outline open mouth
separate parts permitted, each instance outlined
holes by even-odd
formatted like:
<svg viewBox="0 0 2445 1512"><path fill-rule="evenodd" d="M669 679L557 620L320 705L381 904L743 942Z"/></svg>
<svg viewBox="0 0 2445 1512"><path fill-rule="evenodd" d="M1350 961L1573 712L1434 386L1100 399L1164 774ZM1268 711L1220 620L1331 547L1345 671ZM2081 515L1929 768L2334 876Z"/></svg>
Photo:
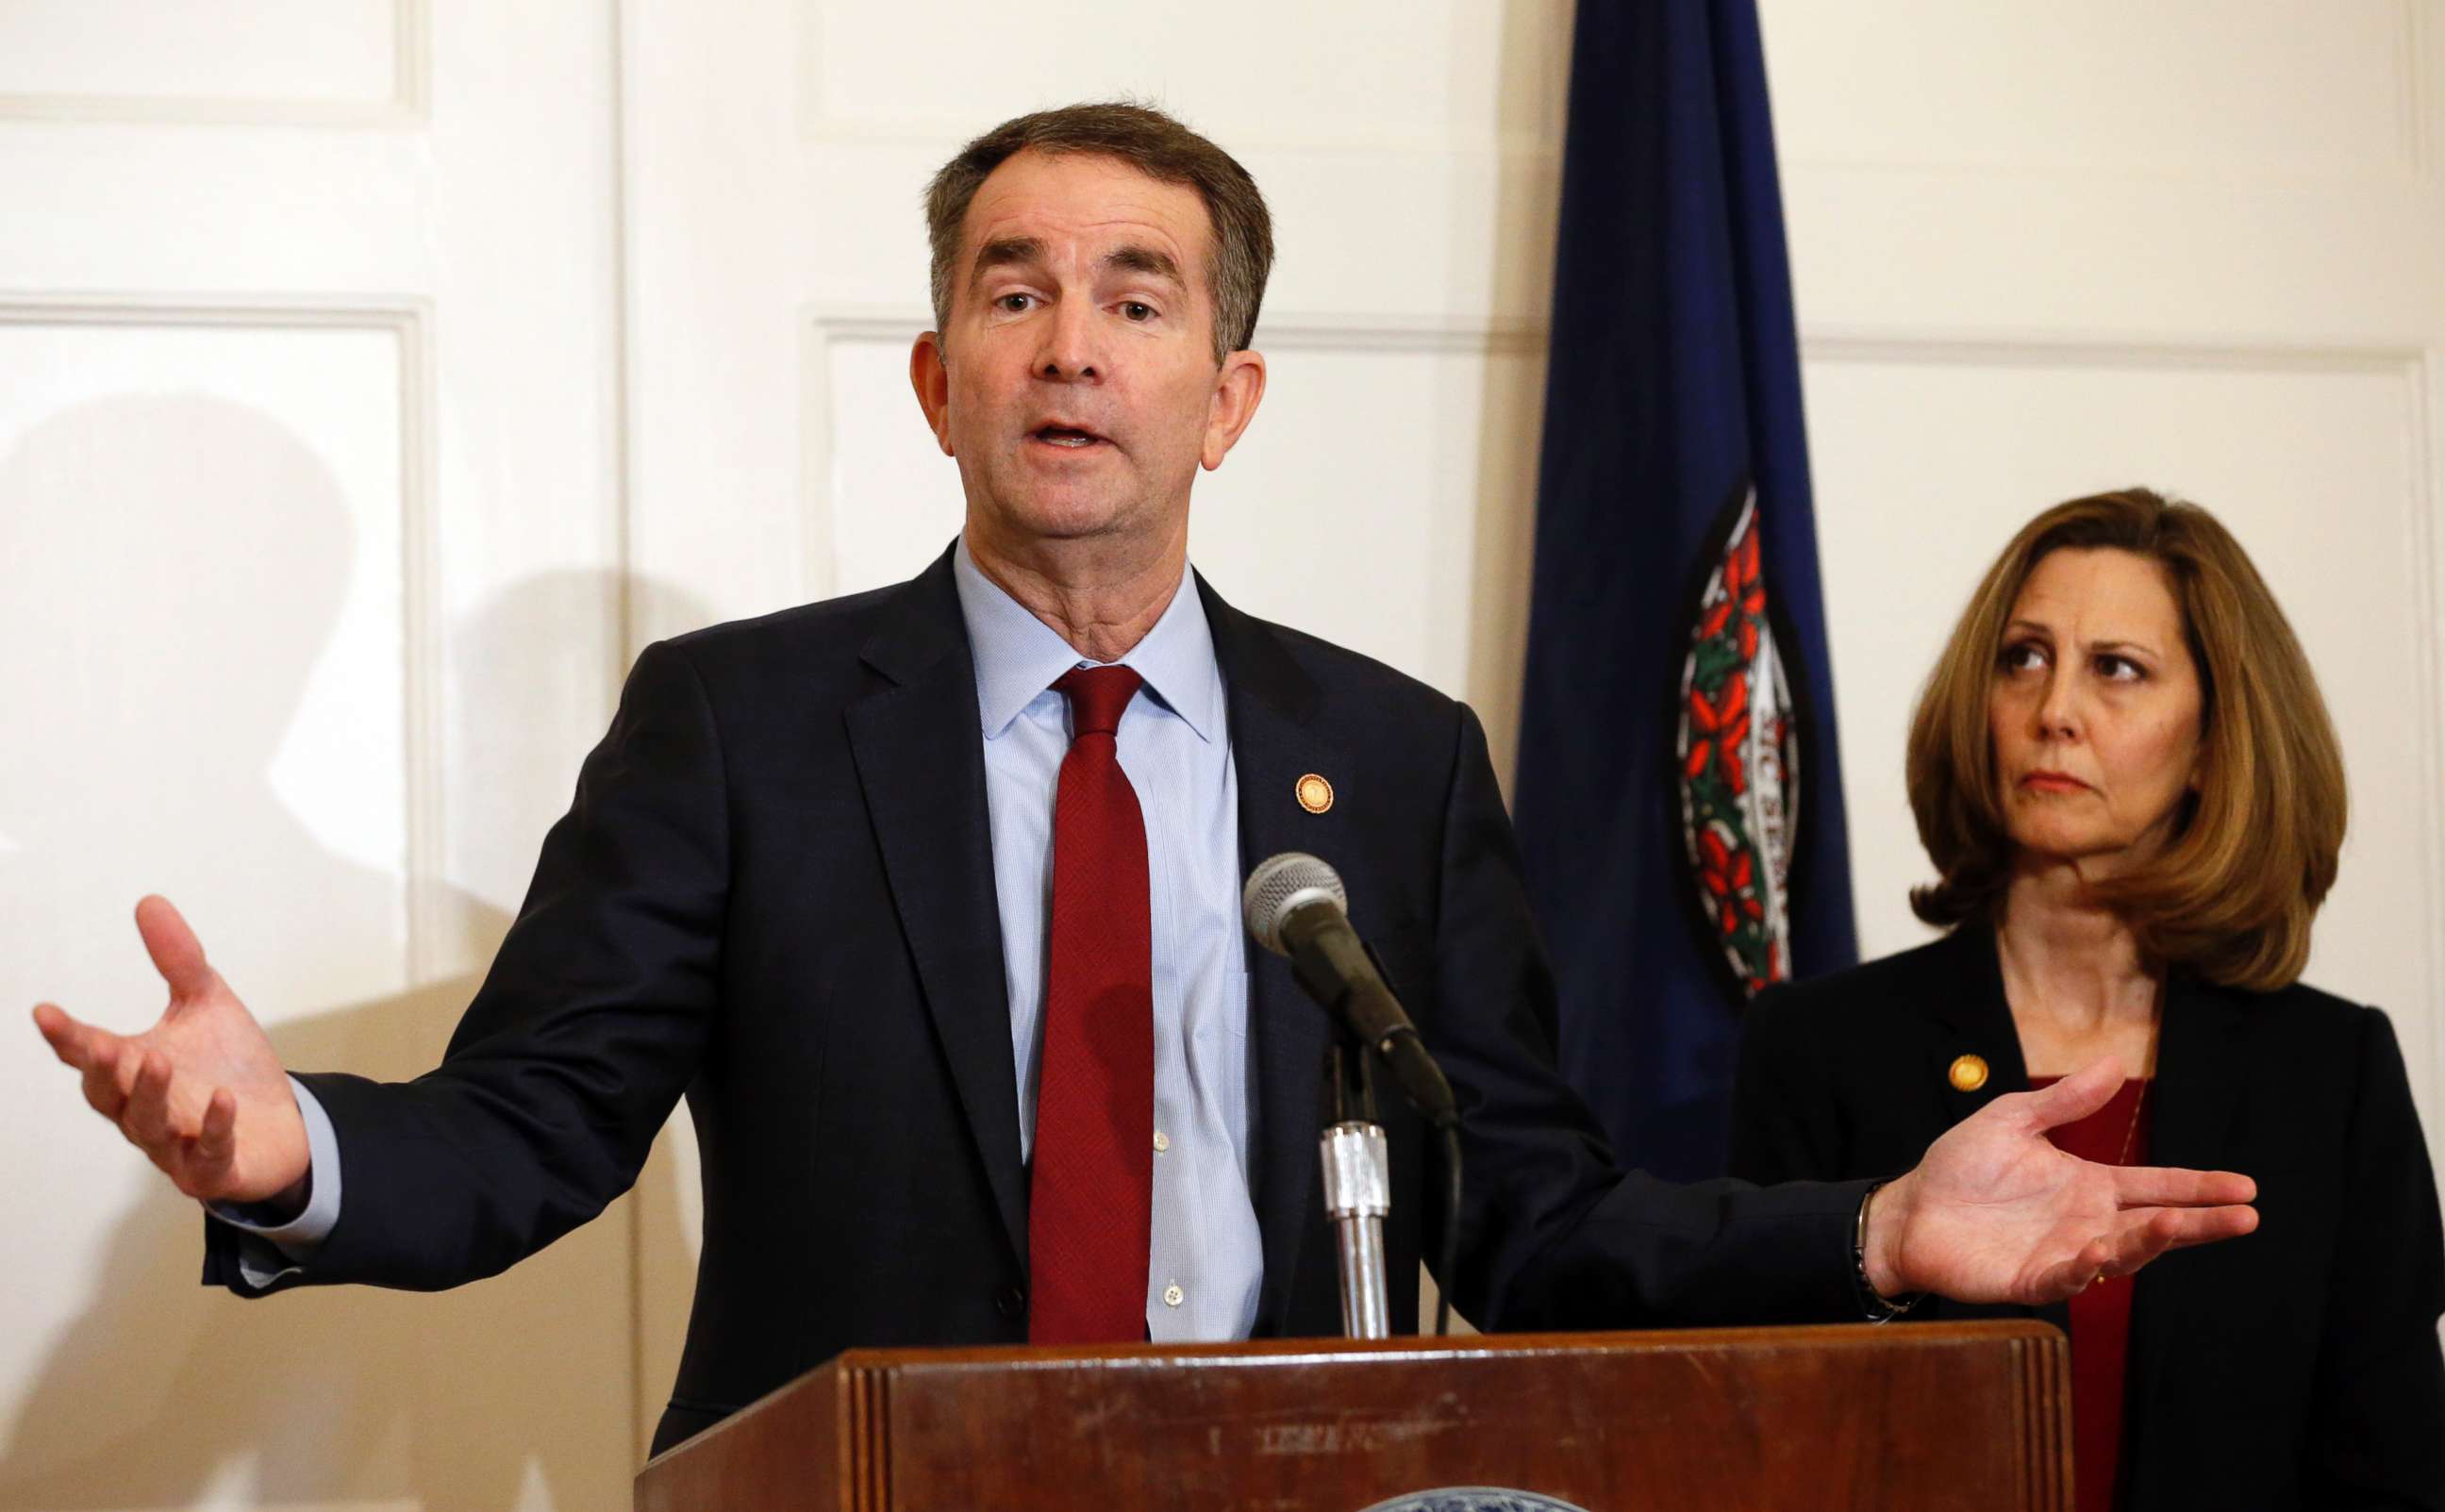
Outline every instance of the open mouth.
<svg viewBox="0 0 2445 1512"><path fill-rule="evenodd" d="M1074 450L1083 450L1106 443L1104 439L1088 430L1062 424L1049 424L1038 427L1029 434L1033 439L1041 443Z"/></svg>

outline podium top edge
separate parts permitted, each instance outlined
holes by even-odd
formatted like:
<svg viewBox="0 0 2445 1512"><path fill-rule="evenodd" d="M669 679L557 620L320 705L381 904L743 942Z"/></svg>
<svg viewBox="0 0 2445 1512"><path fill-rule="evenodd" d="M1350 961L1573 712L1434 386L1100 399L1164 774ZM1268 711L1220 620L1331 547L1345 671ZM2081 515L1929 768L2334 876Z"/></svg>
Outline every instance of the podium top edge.
<svg viewBox="0 0 2445 1512"><path fill-rule="evenodd" d="M1407 1356L1465 1358L1494 1355L1607 1354L1651 1352L1743 1351L1772 1347L1847 1348L1937 1347L2019 1338L2037 1342L2062 1338L2060 1329L2039 1318L1881 1324L1863 1322L1786 1326L1473 1335L1444 1337L1414 1335L1373 1340L1329 1336L1204 1344L1144 1343L1085 1347L1005 1346L939 1346L846 1351L816 1370L849 1373L929 1368L1109 1366L1121 1369L1237 1357L1285 1363Z"/></svg>

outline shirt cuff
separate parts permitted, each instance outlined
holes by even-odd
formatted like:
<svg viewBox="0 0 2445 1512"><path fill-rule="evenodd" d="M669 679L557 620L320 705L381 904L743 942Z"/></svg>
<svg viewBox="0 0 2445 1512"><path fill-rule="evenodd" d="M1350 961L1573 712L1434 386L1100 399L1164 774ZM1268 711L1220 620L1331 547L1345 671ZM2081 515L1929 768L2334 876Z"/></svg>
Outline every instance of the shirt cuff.
<svg viewBox="0 0 2445 1512"><path fill-rule="evenodd" d="M340 1209L342 1180L336 1133L327 1112L304 1084L292 1076L289 1080L307 1131L309 1151L308 1196L305 1209L292 1218L280 1222L265 1204L207 1204L207 1210L215 1218L240 1231L238 1257L240 1272L247 1284L259 1288L297 1274L335 1225Z"/></svg>

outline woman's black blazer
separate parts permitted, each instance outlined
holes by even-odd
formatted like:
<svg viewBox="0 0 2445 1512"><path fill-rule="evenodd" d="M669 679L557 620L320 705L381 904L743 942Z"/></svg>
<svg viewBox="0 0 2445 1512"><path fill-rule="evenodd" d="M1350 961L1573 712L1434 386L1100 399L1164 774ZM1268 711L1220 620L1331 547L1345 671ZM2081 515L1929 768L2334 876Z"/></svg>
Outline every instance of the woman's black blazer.
<svg viewBox="0 0 2445 1512"><path fill-rule="evenodd" d="M2137 1277L2125 1396L2130 1508L2445 1508L2445 1372L2436 1326L2445 1307L2445 1248L2436 1183L2394 1035L2384 1015L2299 984L2268 995L2220 988L2176 976L2165 994L2148 1163L2244 1172L2258 1182L2260 1228L2250 1237L2166 1255ZM1935 943L1828 977L1764 992L1748 1009L1734 1092L1733 1174L1753 1182L1897 1175L1913 1167L1932 1138L1997 1095L2027 1090L2027 1074L2004 994L1992 931L1969 925ZM1914 1316L2039 1316L2067 1329L2067 1309L1971 1308L1934 1300ZM1948 1070L1964 1054L1984 1057L1991 1074L1977 1092L1955 1091Z"/></svg>

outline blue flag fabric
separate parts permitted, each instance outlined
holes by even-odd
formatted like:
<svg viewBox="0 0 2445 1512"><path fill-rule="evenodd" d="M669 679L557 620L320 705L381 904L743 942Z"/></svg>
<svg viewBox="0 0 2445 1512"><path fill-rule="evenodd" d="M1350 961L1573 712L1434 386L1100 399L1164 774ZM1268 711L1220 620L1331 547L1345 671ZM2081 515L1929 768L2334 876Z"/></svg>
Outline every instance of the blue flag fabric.
<svg viewBox="0 0 2445 1512"><path fill-rule="evenodd" d="M1758 19L1753 0L1590 0L1578 8L1570 93L1527 663L1514 806L1532 900L1547 930L1559 981L1563 1069L1601 1116L1622 1162L1674 1180L1720 1175L1726 1154L1728 1082L1745 998L1766 982L1852 963L1856 943L1791 295Z"/></svg>

